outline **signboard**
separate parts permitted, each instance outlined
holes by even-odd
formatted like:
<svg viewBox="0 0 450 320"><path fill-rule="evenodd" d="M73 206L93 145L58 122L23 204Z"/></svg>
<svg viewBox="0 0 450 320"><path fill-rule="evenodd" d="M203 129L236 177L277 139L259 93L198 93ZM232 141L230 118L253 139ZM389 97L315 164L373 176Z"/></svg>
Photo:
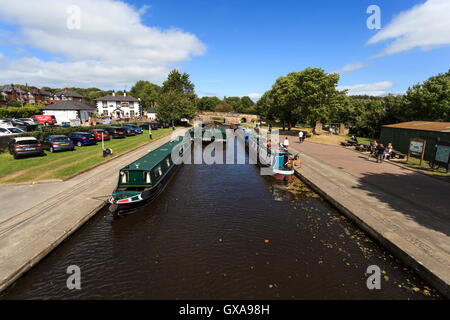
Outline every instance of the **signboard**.
<svg viewBox="0 0 450 320"><path fill-rule="evenodd" d="M446 145L436 145L436 150L435 161L444 164L449 164L450 158L450 146Z"/></svg>
<svg viewBox="0 0 450 320"><path fill-rule="evenodd" d="M421 167L424 157L426 144L426 140L420 139L411 139L407 157L407 161L409 161L409 158L411 154L416 155L420 157L420 165Z"/></svg>
<svg viewBox="0 0 450 320"><path fill-rule="evenodd" d="M410 146L409 150L412 154L413 153L420 155L423 153L424 149L424 141L412 140L410 142Z"/></svg>

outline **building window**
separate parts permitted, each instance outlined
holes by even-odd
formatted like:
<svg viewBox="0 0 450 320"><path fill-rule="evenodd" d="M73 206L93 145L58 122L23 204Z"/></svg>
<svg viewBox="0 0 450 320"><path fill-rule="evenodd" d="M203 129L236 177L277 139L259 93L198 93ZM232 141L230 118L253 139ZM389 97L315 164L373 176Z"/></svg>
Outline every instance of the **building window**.
<svg viewBox="0 0 450 320"><path fill-rule="evenodd" d="M102 105L105 109L107 106L107 102L106 101L102 101Z"/></svg>
<svg viewBox="0 0 450 320"><path fill-rule="evenodd" d="M108 110L103 110L103 115L107 116L108 114Z"/></svg>
<svg viewBox="0 0 450 320"><path fill-rule="evenodd" d="M130 110L130 116L133 117L135 116L135 114L134 110Z"/></svg>

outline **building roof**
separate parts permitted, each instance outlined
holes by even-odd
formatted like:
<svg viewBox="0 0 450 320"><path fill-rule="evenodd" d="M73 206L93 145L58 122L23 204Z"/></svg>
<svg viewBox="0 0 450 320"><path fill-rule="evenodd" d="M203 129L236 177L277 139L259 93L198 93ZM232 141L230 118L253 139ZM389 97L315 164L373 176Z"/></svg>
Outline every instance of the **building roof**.
<svg viewBox="0 0 450 320"><path fill-rule="evenodd" d="M405 122L396 124L386 125L382 127L395 128L403 129L416 130L428 131L443 132L450 133L450 122L439 122L419 121L413 121L409 122Z"/></svg>
<svg viewBox="0 0 450 320"><path fill-rule="evenodd" d="M109 95L107 96L106 96L95 99L97 101L109 101L128 102L139 102L139 99L136 98L131 96L115 95L117 96Z"/></svg>
<svg viewBox="0 0 450 320"><path fill-rule="evenodd" d="M80 102L73 101L67 100L68 101L64 101L49 105L42 108L44 110L73 110L78 111L83 110L92 112L96 112L96 107Z"/></svg>
<svg viewBox="0 0 450 320"><path fill-rule="evenodd" d="M10 85L5 85L0 88L0 90L1 92L10 93L14 90L13 89L18 93L20 93L25 94L26 92L18 87Z"/></svg>
<svg viewBox="0 0 450 320"><path fill-rule="evenodd" d="M83 96L73 91L71 91L66 89L64 90L59 92L54 95L60 97L63 95L66 97L80 98L84 98Z"/></svg>
<svg viewBox="0 0 450 320"><path fill-rule="evenodd" d="M30 90L30 94L31 93L34 95L51 96L51 93L47 91L39 89L33 88Z"/></svg>

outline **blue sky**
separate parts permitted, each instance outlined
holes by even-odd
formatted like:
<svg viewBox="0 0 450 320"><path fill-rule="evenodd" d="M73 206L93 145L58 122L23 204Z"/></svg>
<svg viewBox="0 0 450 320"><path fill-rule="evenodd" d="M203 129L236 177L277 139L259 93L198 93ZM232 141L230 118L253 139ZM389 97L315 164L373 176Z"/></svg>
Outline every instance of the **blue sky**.
<svg viewBox="0 0 450 320"><path fill-rule="evenodd" d="M88 34L61 33L55 25L46 26L42 21L29 22L18 6L2 14L0 8L0 33L11 32L20 36L16 42L7 41L1 36L0 51L8 66L18 68L18 61L31 66L19 73L11 71L9 81L2 76L2 82L13 82L29 78L30 84L44 84L47 76L49 85L57 85L58 77L50 76L60 70L72 70L58 80L65 84L86 87L118 88L129 87L136 80L143 79L160 83L169 70L174 67L189 73L199 95L240 96L251 94L255 98L270 88L277 77L309 67L319 67L328 72L338 71L341 75L340 86L356 93L382 94L403 92L410 86L449 69L450 53L450 23L429 23L435 21L450 20L450 9L442 0L416 1L363 1L359 0L337 1L313 1L191 0L187 1L165 0L126 0L128 8L123 18L125 29L138 12L137 24L159 30L157 35L150 32L137 33L141 38L154 37L160 43L147 60L134 40L130 51L118 48L127 45L126 32L121 36L119 10L103 13L101 7L108 3L120 6L116 0L92 0L92 8L84 7L84 0L69 2L78 4L85 16L110 15L118 32L114 34L113 51L93 47L91 52L73 52L80 49L71 48L69 43L46 45L32 39L38 34L53 40L59 36L72 37L82 46L83 40L93 42L98 26L85 26ZM381 10L381 30L369 30L366 25L368 5L378 5ZM395 41L399 43L395 52L377 57L372 57L383 52ZM345 65L363 67L347 72L341 72ZM374 44L366 43L380 32ZM107 38L99 31L99 43ZM111 63L111 69L118 73L108 72L107 63ZM84 74L77 74L77 64ZM42 33L29 32L32 27ZM95 65L96 61L102 61L105 65ZM137 70L139 65L143 65L143 72ZM51 65L52 59L61 65ZM89 78L86 73L95 70Z"/></svg>

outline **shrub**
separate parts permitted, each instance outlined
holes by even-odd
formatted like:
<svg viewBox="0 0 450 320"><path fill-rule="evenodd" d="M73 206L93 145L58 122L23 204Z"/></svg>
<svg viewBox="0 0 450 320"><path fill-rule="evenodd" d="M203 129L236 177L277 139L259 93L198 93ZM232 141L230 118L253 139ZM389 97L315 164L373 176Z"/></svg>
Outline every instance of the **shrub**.
<svg viewBox="0 0 450 320"><path fill-rule="evenodd" d="M26 105L28 106L20 107L16 107L0 108L0 118L27 118L32 116L33 115L40 114L42 110L38 107L40 106Z"/></svg>

